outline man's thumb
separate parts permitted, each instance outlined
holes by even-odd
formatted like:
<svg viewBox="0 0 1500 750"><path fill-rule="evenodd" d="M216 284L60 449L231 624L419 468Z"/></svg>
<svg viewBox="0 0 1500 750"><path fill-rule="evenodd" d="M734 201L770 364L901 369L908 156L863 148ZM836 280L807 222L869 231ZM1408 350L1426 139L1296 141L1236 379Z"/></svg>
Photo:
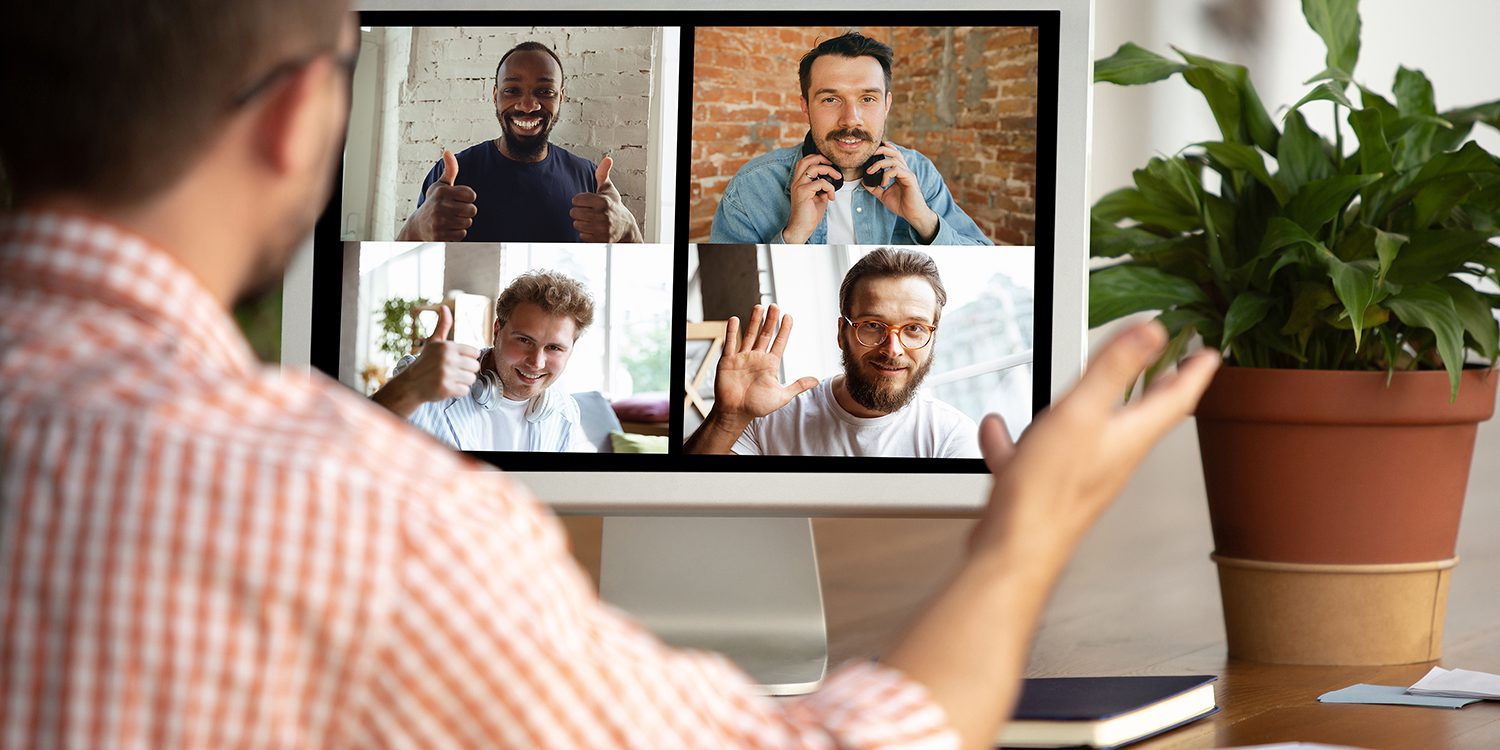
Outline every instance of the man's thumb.
<svg viewBox="0 0 1500 750"><path fill-rule="evenodd" d="M613 164L612 157L606 156L601 159L596 169L596 192L603 192L609 184L609 174Z"/></svg>
<svg viewBox="0 0 1500 750"><path fill-rule="evenodd" d="M459 169L457 160L453 153L449 150L445 148L442 153L442 158L444 169L439 181L450 186L454 186Z"/></svg>
<svg viewBox="0 0 1500 750"><path fill-rule="evenodd" d="M433 332L426 340L430 342L442 341L446 339L451 328L452 324L452 316L450 310L446 305L440 304L437 309L438 315L438 320Z"/></svg>

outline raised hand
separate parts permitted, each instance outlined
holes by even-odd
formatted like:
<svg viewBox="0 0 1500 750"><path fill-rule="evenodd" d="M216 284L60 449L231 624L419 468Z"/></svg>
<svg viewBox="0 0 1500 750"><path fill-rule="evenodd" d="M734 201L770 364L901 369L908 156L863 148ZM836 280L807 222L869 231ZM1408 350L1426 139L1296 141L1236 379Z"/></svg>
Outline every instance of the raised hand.
<svg viewBox="0 0 1500 750"><path fill-rule="evenodd" d="M1159 324L1149 323L1126 330L1095 353L1079 383L1030 426L1017 445L1012 446L998 418L987 418L981 426L980 441L989 467L996 477L990 503L972 542L974 549L1024 544L1038 546L1029 554L1043 554L1044 548L1065 557L1102 510L1110 503L1153 445L1171 428L1191 412L1221 360L1216 352L1208 351L1187 359L1174 373L1156 380L1144 395L1124 404L1121 397L1166 343L1166 333Z"/></svg>
<svg viewBox="0 0 1500 750"><path fill-rule="evenodd" d="M424 202L408 219L398 236L399 241L456 242L464 240L477 212L477 194L471 187L454 185L459 169L456 158L451 151L443 149L442 156L444 166L442 174L426 191Z"/></svg>
<svg viewBox="0 0 1500 750"><path fill-rule="evenodd" d="M613 162L612 157L605 156L596 167L596 192L578 194L573 197L570 215L581 242L593 243L640 242L642 238L634 217L624 206L621 195L609 177Z"/></svg>
<svg viewBox="0 0 1500 750"><path fill-rule="evenodd" d="M480 368L478 360L480 351L471 346L446 340L452 324L451 314L447 306L438 306L439 319L431 336L426 339L417 358L370 398L404 418L409 416L424 403L438 401L465 395L473 383Z"/></svg>
<svg viewBox="0 0 1500 750"><path fill-rule="evenodd" d="M972 539L969 558L882 660L925 685L965 747L989 747L1015 699L1035 627L1043 612L1048 595L1084 532L1114 497L1154 443L1191 411L1218 366L1218 354L1209 351L1186 360L1172 376L1158 379L1143 397L1122 406L1122 395L1167 342L1166 332L1155 323L1130 329L1095 353L1081 381L1030 426L1015 446L1011 446L999 419L987 418L981 428L981 444L995 480L987 508Z"/></svg>
<svg viewBox="0 0 1500 750"><path fill-rule="evenodd" d="M715 384L715 407L725 415L746 421L766 415L780 408L801 393L817 385L817 378L806 376L784 387L779 380L780 364L793 324L791 315L777 317L779 308L773 304L768 309L755 305L747 324L745 336L741 340L738 317L731 317L727 323L724 348L717 366Z"/></svg>
<svg viewBox="0 0 1500 750"><path fill-rule="evenodd" d="M817 377L805 376L785 386L779 382L779 373L782 357L792 329L792 317L788 315L778 317L780 310L774 303L767 308L757 305L753 309L742 338L738 317L731 317L727 323L725 341L715 374L715 403L705 421L684 446L687 453L727 453L752 420L770 413L784 406L797 396L819 384Z"/></svg>

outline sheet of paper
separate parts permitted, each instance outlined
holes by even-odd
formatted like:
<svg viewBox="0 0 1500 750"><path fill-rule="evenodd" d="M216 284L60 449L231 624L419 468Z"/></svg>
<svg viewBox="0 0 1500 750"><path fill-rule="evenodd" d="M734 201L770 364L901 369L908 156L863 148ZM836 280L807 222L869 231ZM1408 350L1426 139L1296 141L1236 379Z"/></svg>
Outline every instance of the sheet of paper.
<svg viewBox="0 0 1500 750"><path fill-rule="evenodd" d="M1460 708L1471 703L1478 702L1478 698L1446 697L1407 694L1406 689L1399 686L1386 686L1362 684L1357 684L1346 688L1321 695L1318 701L1326 703L1402 705L1451 708Z"/></svg>
<svg viewBox="0 0 1500 750"><path fill-rule="evenodd" d="M1365 750L1348 746L1333 746L1324 744L1295 742L1252 746L1241 746L1230 748L1222 748L1218 750Z"/></svg>
<svg viewBox="0 0 1500 750"><path fill-rule="evenodd" d="M1408 693L1415 695L1480 698L1481 699L1500 700L1500 676L1488 673L1459 669L1450 670L1435 666L1422 678L1408 689Z"/></svg>

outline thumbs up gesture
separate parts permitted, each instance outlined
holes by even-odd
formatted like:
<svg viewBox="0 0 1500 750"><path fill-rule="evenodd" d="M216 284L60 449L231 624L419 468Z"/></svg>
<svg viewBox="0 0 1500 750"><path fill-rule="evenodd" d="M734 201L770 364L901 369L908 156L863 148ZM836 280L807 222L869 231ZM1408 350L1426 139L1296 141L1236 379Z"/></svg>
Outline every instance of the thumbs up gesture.
<svg viewBox="0 0 1500 750"><path fill-rule="evenodd" d="M432 334L425 340L416 359L378 391L371 398L402 417L408 417L424 403L444 400L467 394L480 368L479 357L480 351L471 346L447 340L447 336L452 326L452 314L447 306L441 304L438 308L439 319Z"/></svg>
<svg viewBox="0 0 1500 750"><path fill-rule="evenodd" d="M455 184L459 169L457 160L451 151L444 149L442 153L443 173L426 191L423 204L410 216L397 239L401 241L456 242L463 240L477 213L476 199L477 195L471 187Z"/></svg>
<svg viewBox="0 0 1500 750"><path fill-rule="evenodd" d="M579 233L580 241L590 243L641 242L643 238L634 217L623 205L620 194L610 179L610 172L613 166L613 158L605 155L596 168L596 192L576 194L573 198L570 213L575 228Z"/></svg>

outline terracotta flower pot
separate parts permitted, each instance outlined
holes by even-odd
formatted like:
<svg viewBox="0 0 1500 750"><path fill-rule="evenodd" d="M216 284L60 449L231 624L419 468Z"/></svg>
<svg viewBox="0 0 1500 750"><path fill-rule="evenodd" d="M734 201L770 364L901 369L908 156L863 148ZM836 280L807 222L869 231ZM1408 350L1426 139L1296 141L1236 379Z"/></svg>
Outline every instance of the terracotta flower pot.
<svg viewBox="0 0 1500 750"><path fill-rule="evenodd" d="M1498 375L1488 370L1465 371L1457 400L1450 403L1446 372L1397 373L1387 387L1384 372L1309 371L1223 367L1199 405L1196 416L1231 657L1283 663L1377 664L1425 661L1439 657L1448 576L1454 563L1458 528L1478 423L1493 415Z"/></svg>

